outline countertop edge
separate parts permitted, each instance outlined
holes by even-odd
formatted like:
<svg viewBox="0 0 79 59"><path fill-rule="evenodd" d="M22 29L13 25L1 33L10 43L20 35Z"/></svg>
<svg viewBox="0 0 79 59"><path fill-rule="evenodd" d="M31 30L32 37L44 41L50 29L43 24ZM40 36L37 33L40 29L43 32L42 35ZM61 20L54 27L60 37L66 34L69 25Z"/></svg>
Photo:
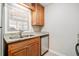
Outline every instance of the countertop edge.
<svg viewBox="0 0 79 59"><path fill-rule="evenodd" d="M16 40L12 39L8 39L11 40L15 40L13 41L9 41L5 39L4 39L6 43L6 44L10 44L22 41L27 40L38 37L40 37L45 36L50 34L48 33L44 33L46 34L43 34L39 35L41 34L37 35L37 34L31 37L26 38L25 36L25 38L21 38L17 40L15 39Z"/></svg>

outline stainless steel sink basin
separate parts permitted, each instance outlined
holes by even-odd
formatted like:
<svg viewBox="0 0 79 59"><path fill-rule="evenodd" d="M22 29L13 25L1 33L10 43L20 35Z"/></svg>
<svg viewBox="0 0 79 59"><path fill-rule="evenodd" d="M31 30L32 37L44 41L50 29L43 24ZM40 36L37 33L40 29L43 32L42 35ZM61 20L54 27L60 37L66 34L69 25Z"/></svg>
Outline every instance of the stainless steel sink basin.
<svg viewBox="0 0 79 59"><path fill-rule="evenodd" d="M21 37L19 37L15 36L17 37L9 37L9 39L17 39Z"/></svg>
<svg viewBox="0 0 79 59"><path fill-rule="evenodd" d="M30 37L35 35L24 35L21 37Z"/></svg>
<svg viewBox="0 0 79 59"><path fill-rule="evenodd" d="M27 37L35 36L33 35L24 35L20 36L19 37L17 36L13 37L9 37L9 39L17 39Z"/></svg>

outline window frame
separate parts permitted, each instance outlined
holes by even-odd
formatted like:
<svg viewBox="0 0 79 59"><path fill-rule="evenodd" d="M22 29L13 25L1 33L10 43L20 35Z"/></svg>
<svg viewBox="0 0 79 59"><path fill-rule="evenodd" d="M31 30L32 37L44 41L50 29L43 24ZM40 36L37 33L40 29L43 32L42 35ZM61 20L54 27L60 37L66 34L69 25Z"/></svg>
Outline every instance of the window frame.
<svg viewBox="0 0 79 59"><path fill-rule="evenodd" d="M8 4L10 3L6 3L5 6L5 33L9 33L14 32L12 33L17 32L19 31L8 31L9 26L9 22L8 18L9 20L8 15ZM31 28L32 30L31 25L31 12L32 12L29 8L30 12L30 16L29 14L30 19L27 21L29 22L28 26L29 30L23 32L31 32ZM24 8L25 8L25 7L24 6Z"/></svg>

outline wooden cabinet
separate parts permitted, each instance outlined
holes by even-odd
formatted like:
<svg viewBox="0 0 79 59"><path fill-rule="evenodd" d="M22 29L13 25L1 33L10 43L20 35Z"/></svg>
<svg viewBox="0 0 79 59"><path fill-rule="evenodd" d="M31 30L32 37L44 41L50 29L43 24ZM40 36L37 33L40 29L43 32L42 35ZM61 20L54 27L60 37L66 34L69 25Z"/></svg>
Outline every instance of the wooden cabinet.
<svg viewBox="0 0 79 59"><path fill-rule="evenodd" d="M34 10L32 12L32 25L42 25L43 27L44 23L44 7L41 5L37 3L36 4L32 4L32 5L34 8Z"/></svg>
<svg viewBox="0 0 79 59"><path fill-rule="evenodd" d="M40 54L40 37L35 37L37 38L33 38L26 40L22 41L9 44L8 43L7 49L8 47L8 55L11 56L39 56Z"/></svg>

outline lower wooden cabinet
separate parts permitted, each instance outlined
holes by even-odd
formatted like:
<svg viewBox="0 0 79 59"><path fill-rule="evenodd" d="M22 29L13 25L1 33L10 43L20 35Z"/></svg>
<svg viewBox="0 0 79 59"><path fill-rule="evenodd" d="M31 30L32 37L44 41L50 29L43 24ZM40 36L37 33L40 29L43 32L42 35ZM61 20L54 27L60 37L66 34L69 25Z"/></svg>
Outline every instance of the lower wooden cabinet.
<svg viewBox="0 0 79 59"><path fill-rule="evenodd" d="M8 44L8 48L7 46L8 50L8 56L40 56L40 37L35 37L37 38L33 38L26 40L14 43Z"/></svg>
<svg viewBox="0 0 79 59"><path fill-rule="evenodd" d="M17 56L39 56L40 55L40 51L39 44L35 43L28 45L27 47L17 51L10 54L10 55Z"/></svg>

